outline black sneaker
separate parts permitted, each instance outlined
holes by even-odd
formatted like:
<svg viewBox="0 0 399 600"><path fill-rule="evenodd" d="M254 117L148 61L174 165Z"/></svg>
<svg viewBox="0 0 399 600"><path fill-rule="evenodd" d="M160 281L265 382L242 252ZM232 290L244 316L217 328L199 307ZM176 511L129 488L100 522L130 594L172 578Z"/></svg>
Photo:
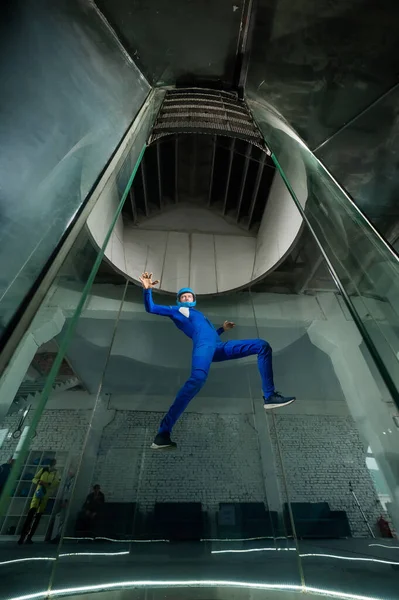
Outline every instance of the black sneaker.
<svg viewBox="0 0 399 600"><path fill-rule="evenodd" d="M158 433L155 438L151 446L152 449L175 449L178 445L172 441L171 441L169 432L164 432L162 433Z"/></svg>
<svg viewBox="0 0 399 600"><path fill-rule="evenodd" d="M276 392L267 398L264 397L264 407L266 410L273 409L285 406L287 406L292 403L297 399L290 396L286 397L282 396L279 392Z"/></svg>

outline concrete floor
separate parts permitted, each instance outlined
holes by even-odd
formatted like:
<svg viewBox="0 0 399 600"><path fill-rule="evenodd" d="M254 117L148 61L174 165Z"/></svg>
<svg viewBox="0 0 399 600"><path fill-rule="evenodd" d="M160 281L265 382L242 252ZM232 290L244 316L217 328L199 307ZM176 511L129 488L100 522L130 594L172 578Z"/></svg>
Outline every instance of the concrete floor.
<svg viewBox="0 0 399 600"><path fill-rule="evenodd" d="M302 570L306 588L361 596L369 598L398 598L399 544L394 540L350 539L346 540L299 541L300 564L293 541L282 540L277 544L272 540L252 542L153 543L65 541L60 550L60 558L56 562L57 546L43 542L21 547L11 542L0 544L0 598L14 599L33 594L39 597L47 591L51 576L53 591L77 588L75 593L105 589L122 589L145 586L167 588L173 581L185 585L195 582L209 583L216 588L223 582L241 583L273 590L300 590ZM94 587L87 591L86 586Z"/></svg>

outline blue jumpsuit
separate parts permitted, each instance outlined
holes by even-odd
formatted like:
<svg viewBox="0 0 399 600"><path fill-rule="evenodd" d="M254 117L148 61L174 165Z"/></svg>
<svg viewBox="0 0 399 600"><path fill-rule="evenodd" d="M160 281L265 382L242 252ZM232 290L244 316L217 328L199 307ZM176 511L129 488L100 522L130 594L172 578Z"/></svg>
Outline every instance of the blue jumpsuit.
<svg viewBox="0 0 399 600"><path fill-rule="evenodd" d="M179 329L192 339L193 343L192 366L190 377L179 391L172 405L160 424L159 433L171 431L174 425L189 403L205 384L209 371L211 363L257 355L258 359L258 367L262 382L263 393L266 398L272 395L275 391L273 379L272 360L272 350L268 342L260 339L236 340L221 343L219 336L224 331L222 327L217 330L201 312L193 308L174 306L163 306L154 304L151 289L145 289L144 294L144 301L146 312L169 317Z"/></svg>

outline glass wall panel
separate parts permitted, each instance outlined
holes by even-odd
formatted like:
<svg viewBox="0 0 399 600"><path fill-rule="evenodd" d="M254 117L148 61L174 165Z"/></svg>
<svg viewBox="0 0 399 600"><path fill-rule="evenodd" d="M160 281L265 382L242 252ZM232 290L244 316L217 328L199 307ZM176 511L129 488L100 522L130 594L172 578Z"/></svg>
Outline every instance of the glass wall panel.
<svg viewBox="0 0 399 600"><path fill-rule="evenodd" d="M283 515L285 526L296 540L306 588L328 594L355 594L365 597L391 597L395 595L397 559L397 534L399 511L397 466L399 447L396 407L383 382L341 295L337 292L316 292L306 295L252 294L259 331L263 326L273 345L276 383L298 397L291 406L267 413L267 425L277 466L277 481L285 493Z"/></svg>
<svg viewBox="0 0 399 600"><path fill-rule="evenodd" d="M312 149L322 143L397 83L397 44L396 26L399 16L399 5L391 0L383 0L379 5L363 0L348 0L332 3L327 0L302 0L294 4L285 0L259 0L253 13L254 27L246 90L259 100L270 102L293 126Z"/></svg>
<svg viewBox="0 0 399 600"><path fill-rule="evenodd" d="M396 150L398 143L398 132L397 119L399 95L399 85L396 85L393 89L321 145L315 152L343 187L349 192L356 203L384 236L391 241L398 237L396 230L398 218L398 187L396 163Z"/></svg>
<svg viewBox="0 0 399 600"><path fill-rule="evenodd" d="M90 2L73 0L54 2L46 0L36 4L17 1L6 3L0 38L2 56L6 57L0 65L1 79L6 82L2 96L2 124L0 134L0 146L8 150L1 155L0 174L2 183L0 244L2 269L0 283L0 333L8 334L7 328L21 304L33 287L64 236L68 231L82 205L141 107L151 88Z"/></svg>
<svg viewBox="0 0 399 600"><path fill-rule="evenodd" d="M396 253L376 232L353 202L287 123L273 110L265 104L253 102L251 106L260 127L273 153L273 159L292 196L322 247L337 280L340 290L347 298L349 308L353 313L374 357L395 401L399 407L399 371L397 367L397 357L399 350L399 259Z"/></svg>
<svg viewBox="0 0 399 600"><path fill-rule="evenodd" d="M105 184L99 202L104 201L112 212L108 227L98 245L94 244L86 226L81 230L32 324L2 376L0 384L1 429L0 448L1 468L0 543L2 555L1 566L8 570L4 593L12 597L29 593L45 594L52 581L51 574L56 562L57 548L67 521L85 522L87 504L86 499L90 491L93 456L87 441L97 427L95 407L101 403L100 386L114 335L113 327L106 328L101 339L98 335L89 340L91 351L76 358L76 349L82 346L86 331L82 317L89 320L104 317L103 308L118 313L123 299L125 286L112 283L104 287L104 278L109 276L109 268L102 264L105 256L117 246L117 225L123 205L142 156L153 116L153 108L150 104L136 129L134 138L121 155L115 170ZM88 368L93 376L86 378Z"/></svg>
<svg viewBox="0 0 399 600"><path fill-rule="evenodd" d="M183 585L195 580L262 582L278 589L283 581L297 587L302 584L292 537L287 539L283 516L283 498L272 462L272 439L267 433L262 400L261 383L254 356L212 364L206 384L191 402L173 429L172 438L177 444L176 450L153 450L151 446L162 418L180 387L189 376L191 364L191 341L166 317L145 313L142 290L131 283L127 289L101 386L101 396L94 411L92 428L88 437L83 462L92 456L91 479L86 479L87 492L96 484L101 486L105 501L86 533L72 518L67 525L56 573L56 588L68 586L72 576L77 586L91 586L95 589L113 587L132 587L140 581L161 582L167 587L173 581ZM251 297L248 293L211 299L198 298L197 306L217 328L227 320L234 322L236 327L221 334L221 342L248 340L253 343L258 334ZM115 324L113 307L108 301L107 317L87 325L100 341ZM90 560L83 569L73 569L70 554L78 555L89 554ZM168 306L175 303L175 298L153 291L154 303ZM89 355L92 349L85 343L81 353Z"/></svg>

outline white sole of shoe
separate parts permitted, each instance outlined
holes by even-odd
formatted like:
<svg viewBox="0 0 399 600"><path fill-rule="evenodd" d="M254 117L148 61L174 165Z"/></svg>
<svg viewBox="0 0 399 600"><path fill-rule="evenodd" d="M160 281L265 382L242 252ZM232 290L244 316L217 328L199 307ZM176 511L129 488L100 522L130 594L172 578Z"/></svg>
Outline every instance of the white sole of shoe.
<svg viewBox="0 0 399 600"><path fill-rule="evenodd" d="M176 446L172 445L158 445L154 443L151 444L151 449L158 450L172 450L176 449Z"/></svg>
<svg viewBox="0 0 399 600"><path fill-rule="evenodd" d="M288 402L283 404L264 404L264 406L265 410L269 410L272 409L285 407L291 404L296 400L294 399L293 399Z"/></svg>

